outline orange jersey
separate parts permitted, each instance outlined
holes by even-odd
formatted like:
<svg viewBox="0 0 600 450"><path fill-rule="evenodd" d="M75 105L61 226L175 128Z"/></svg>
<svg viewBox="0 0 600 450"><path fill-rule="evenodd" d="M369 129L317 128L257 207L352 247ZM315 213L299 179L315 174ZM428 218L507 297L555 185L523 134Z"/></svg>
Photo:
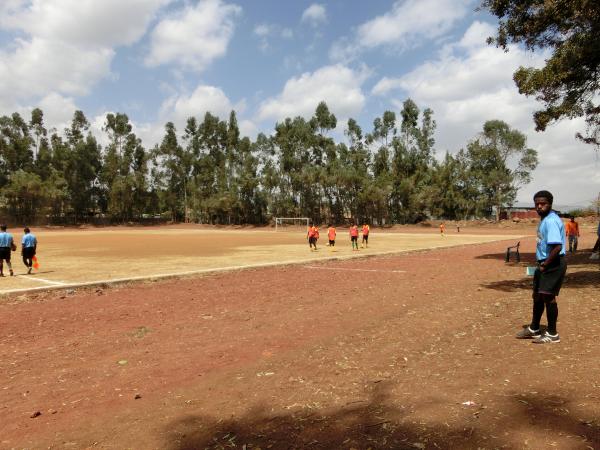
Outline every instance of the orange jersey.
<svg viewBox="0 0 600 450"><path fill-rule="evenodd" d="M335 240L336 236L336 231L335 227L332 227L328 228L328 239L331 241Z"/></svg>
<svg viewBox="0 0 600 450"><path fill-rule="evenodd" d="M579 230L578 223L576 222L570 222L570 221L566 223L565 230L567 236L579 236Z"/></svg>
<svg viewBox="0 0 600 450"><path fill-rule="evenodd" d="M358 228L356 226L352 226L350 229L350 235L353 237L357 237L359 233Z"/></svg>
<svg viewBox="0 0 600 450"><path fill-rule="evenodd" d="M370 230L370 229L369 225L363 225L362 230L363 235L368 235Z"/></svg>
<svg viewBox="0 0 600 450"><path fill-rule="evenodd" d="M314 227L309 227L308 232L308 236L309 238L314 237L317 233L317 228L313 226Z"/></svg>

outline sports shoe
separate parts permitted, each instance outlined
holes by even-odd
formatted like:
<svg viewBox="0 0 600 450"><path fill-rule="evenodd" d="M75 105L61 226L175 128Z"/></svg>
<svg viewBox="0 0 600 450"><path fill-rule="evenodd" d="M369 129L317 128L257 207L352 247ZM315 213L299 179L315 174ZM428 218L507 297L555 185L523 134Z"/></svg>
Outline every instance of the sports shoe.
<svg viewBox="0 0 600 450"><path fill-rule="evenodd" d="M32 267L28 267L27 274L31 274L32 270Z"/></svg>
<svg viewBox="0 0 600 450"><path fill-rule="evenodd" d="M552 343L556 343L560 342L560 338L558 334L554 335L552 335L547 332L533 340L533 343L538 344Z"/></svg>
<svg viewBox="0 0 600 450"><path fill-rule="evenodd" d="M527 327L522 329L521 331L516 334L516 338L519 339L530 339L539 338L542 336L540 330L532 330L528 325Z"/></svg>

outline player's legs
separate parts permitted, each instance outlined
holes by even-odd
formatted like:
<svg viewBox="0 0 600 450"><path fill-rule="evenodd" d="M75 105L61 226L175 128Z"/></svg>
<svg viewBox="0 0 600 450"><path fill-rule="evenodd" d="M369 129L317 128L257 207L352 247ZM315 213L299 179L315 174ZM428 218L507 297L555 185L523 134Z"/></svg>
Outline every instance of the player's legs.
<svg viewBox="0 0 600 450"><path fill-rule="evenodd" d="M568 238L569 252L572 253L573 253L573 248L574 240L575 236L571 235L569 235Z"/></svg>
<svg viewBox="0 0 600 450"><path fill-rule="evenodd" d="M534 343L540 344L545 343L556 343L561 342L557 330L558 306L556 300L562 286L567 267L565 259L561 257L552 266L547 267L544 272L537 270L534 279L534 302L538 303L537 308L534 304L534 320L532 320L532 328L537 324L539 330L539 321L545 308L548 324L547 331L542 335L535 339ZM537 319L537 323L533 322Z"/></svg>

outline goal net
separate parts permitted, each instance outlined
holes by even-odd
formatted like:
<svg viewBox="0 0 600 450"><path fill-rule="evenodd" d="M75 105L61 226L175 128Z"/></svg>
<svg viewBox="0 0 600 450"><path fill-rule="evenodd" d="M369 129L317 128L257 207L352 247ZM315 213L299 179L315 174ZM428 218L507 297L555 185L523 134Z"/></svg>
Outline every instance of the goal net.
<svg viewBox="0 0 600 450"><path fill-rule="evenodd" d="M303 217L294 217L290 218L280 217L275 217L275 231L289 230L292 231L298 230L305 231L308 229L309 223L309 218Z"/></svg>

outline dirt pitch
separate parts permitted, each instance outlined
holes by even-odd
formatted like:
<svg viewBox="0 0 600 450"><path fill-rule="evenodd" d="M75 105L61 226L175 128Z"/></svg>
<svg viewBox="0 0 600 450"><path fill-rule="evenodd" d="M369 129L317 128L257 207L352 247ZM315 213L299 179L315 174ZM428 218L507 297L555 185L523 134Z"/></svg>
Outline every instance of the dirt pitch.
<svg viewBox="0 0 600 450"><path fill-rule="evenodd" d="M86 284L113 283L117 281L153 279L243 268L352 257L385 254L394 252L486 242L501 238L498 234L449 233L444 238L425 228L419 233L375 232L368 248L357 253L352 251L349 243L348 230L339 230L338 244L334 252L323 244L327 243L325 235L320 241L318 252L310 253L305 237L306 231L300 227L288 232L275 232L270 229L223 230L190 225L168 227L65 230L54 231L34 230L39 242L38 257L40 261L40 269L29 276L18 252L12 253L16 276L0 279L0 294L23 292L51 287L75 287ZM20 243L21 235L17 233L14 240Z"/></svg>
<svg viewBox="0 0 600 450"><path fill-rule="evenodd" d="M179 279L139 282L108 288L97 287L9 295L0 300L0 448L133 448L138 449L265 448L562 448L571 449L600 448L600 324L598 320L600 268L588 261L589 251L569 258L569 274L559 301L561 344L538 346L512 337L530 318L529 278L524 277L524 267L533 261L534 238L523 238L523 262L504 264L504 250L515 238L507 240L360 259L316 261L290 266L275 266ZM591 247L593 235L589 229L582 238L581 248Z"/></svg>

